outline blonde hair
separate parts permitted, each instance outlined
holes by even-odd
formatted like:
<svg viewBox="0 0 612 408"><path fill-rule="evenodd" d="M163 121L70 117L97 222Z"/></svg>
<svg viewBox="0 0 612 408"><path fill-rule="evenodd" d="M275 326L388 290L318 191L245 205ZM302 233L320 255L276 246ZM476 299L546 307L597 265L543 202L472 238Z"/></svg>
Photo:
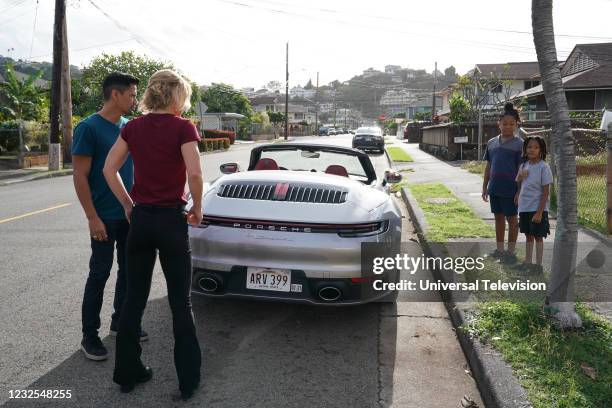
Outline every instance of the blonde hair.
<svg viewBox="0 0 612 408"><path fill-rule="evenodd" d="M142 99L139 104L139 109L144 113L159 109L176 108L182 112L189 110L191 106L190 99L192 91L190 83L180 75L174 71L167 69L156 71L150 78Z"/></svg>

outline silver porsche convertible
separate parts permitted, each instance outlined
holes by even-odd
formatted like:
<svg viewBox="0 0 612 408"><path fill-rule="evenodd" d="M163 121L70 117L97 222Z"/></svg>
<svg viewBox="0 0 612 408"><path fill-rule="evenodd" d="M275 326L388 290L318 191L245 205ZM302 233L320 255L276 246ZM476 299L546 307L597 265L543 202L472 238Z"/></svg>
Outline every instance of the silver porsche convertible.
<svg viewBox="0 0 612 408"><path fill-rule="evenodd" d="M399 243L401 239L401 215L396 203L389 195L390 185L401 181L401 174L387 170L382 180L378 179L369 157L360 150L329 145L280 143L259 146L252 150L247 171L241 171L237 163L228 163L221 166L223 176L214 181L204 193L202 204L204 217L200 226L189 228L193 267L192 293L218 297L239 297L334 305L359 304L376 300L393 298L393 294L370 290L372 277L362 270L362 243Z"/></svg>

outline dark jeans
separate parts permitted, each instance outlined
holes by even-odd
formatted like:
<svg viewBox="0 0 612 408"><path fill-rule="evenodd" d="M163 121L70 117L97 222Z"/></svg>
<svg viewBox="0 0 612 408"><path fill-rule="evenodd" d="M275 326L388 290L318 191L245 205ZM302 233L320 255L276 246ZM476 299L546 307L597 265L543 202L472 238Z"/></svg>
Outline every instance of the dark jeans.
<svg viewBox="0 0 612 408"><path fill-rule="evenodd" d="M131 384L135 381L143 367L141 360L142 349L139 342L138 330L149 293L157 249L167 285L168 297L173 318L174 348L174 360L181 391L188 391L200 381L201 352L196 334L191 305L190 289L191 283L191 252L189 243L187 223L182 211L178 209L156 208L137 206L133 209L127 243L127 263L128 267L126 299L122 309L116 343L116 357L113 381L119 384Z"/></svg>
<svg viewBox="0 0 612 408"><path fill-rule="evenodd" d="M117 257L118 271L115 289L115 295L113 304L114 308L111 326L118 325L120 312L123 302L127 284L126 279L126 243L129 226L128 220L103 220L108 236L108 241L98 241L91 238L91 245L92 253L89 264L89 273L85 287L82 306L82 329L84 337L97 336L101 324L100 319L100 313L103 301L103 295L106 283L109 277L113 262L115 246L117 251Z"/></svg>

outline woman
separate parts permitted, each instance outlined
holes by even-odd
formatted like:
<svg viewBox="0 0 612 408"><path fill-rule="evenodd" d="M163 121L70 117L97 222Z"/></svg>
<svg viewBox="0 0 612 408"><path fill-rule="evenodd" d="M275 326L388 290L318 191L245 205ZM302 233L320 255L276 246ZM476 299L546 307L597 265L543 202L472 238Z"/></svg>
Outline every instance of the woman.
<svg viewBox="0 0 612 408"><path fill-rule="evenodd" d="M152 379L152 369L141 362L141 348L139 344L138 331L149 293L156 254L159 250L160 261L167 284L168 296L173 318L173 328L175 341L174 358L182 398L187 399L192 396L200 381L201 354L191 309L190 291L191 281L191 261L187 224L198 225L202 221L201 200L203 183L197 144L200 138L194 124L179 116L190 107L191 86L184 78L170 70L162 70L152 74L139 107L146 114L129 122L121 131L121 135L109 153L103 171L109 186L123 207L130 226L127 241L127 291L121 314L116 344L116 358L113 380L121 386L121 392L130 392L136 384ZM134 185L129 195L117 173L130 153L134 163ZM185 215L184 210L186 202L185 189L186 178L193 198L193 208Z"/></svg>

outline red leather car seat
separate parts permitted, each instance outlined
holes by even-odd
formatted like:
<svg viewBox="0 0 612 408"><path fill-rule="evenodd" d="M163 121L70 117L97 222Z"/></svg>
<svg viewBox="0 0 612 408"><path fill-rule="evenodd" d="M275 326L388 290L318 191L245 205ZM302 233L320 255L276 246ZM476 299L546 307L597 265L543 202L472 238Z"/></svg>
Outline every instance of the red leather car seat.
<svg viewBox="0 0 612 408"><path fill-rule="evenodd" d="M349 177L349 176L348 172L344 166L338 165L331 165L326 168L325 173L330 174L332 174L340 176Z"/></svg>
<svg viewBox="0 0 612 408"><path fill-rule="evenodd" d="M279 170L279 168L275 160L268 158L261 158L263 159L259 159L255 166L254 170Z"/></svg>

